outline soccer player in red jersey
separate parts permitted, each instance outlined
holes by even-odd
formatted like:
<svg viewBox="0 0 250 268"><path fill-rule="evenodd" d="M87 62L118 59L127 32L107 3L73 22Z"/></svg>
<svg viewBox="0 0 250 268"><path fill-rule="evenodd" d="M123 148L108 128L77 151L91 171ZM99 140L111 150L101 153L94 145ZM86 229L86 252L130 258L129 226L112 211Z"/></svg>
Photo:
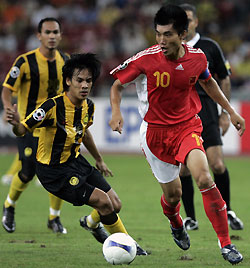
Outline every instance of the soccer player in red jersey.
<svg viewBox="0 0 250 268"><path fill-rule="evenodd" d="M209 172L208 164L201 137L202 125L200 118L197 114L201 108L199 97L194 86L197 81L214 101L218 103L229 113L232 122L241 136L245 129L245 121L234 109L230 104L211 75L207 67L207 60L205 54L200 50L186 45L182 42L187 33L188 25L188 19L184 10L176 5L167 5L159 9L154 18L157 44L133 56L110 72L116 79L111 87L110 98L112 110L112 116L110 123L112 130L122 133L123 121L120 106L122 89L129 83L135 83L138 96L140 102L139 111L143 119L140 131L141 147L152 170L162 189L161 204L165 215L169 219L173 237L175 242L181 249L186 250L190 247L190 241L179 212L180 208L180 199L182 194L181 183L179 177L180 163L187 165L201 192L205 211L218 237L223 257L231 263L235 264L242 261L243 257L231 243L228 230L226 205Z"/></svg>

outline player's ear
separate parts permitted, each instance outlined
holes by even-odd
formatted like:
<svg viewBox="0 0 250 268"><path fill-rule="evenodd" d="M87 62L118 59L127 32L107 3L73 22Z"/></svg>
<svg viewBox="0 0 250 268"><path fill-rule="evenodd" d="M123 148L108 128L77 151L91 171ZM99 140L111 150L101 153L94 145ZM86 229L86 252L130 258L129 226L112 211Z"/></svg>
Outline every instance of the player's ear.
<svg viewBox="0 0 250 268"><path fill-rule="evenodd" d="M187 30L184 30L180 35L181 40L185 40L186 37L188 32Z"/></svg>
<svg viewBox="0 0 250 268"><path fill-rule="evenodd" d="M41 33L38 32L37 35L38 40L41 41Z"/></svg>
<svg viewBox="0 0 250 268"><path fill-rule="evenodd" d="M70 78L66 78L66 83L69 87L71 84L71 79Z"/></svg>

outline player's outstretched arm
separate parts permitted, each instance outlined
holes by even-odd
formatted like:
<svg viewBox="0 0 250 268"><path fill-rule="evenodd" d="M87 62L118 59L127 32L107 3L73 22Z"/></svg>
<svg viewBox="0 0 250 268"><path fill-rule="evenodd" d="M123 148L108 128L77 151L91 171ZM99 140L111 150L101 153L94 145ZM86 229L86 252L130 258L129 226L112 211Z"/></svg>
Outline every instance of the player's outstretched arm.
<svg viewBox="0 0 250 268"><path fill-rule="evenodd" d="M245 130L245 121L234 109L230 104L215 80L211 78L207 81L199 80L200 85L201 85L206 92L216 103L220 104L222 108L226 110L229 114L230 115L230 119L232 123L238 131L239 135L242 136Z"/></svg>
<svg viewBox="0 0 250 268"><path fill-rule="evenodd" d="M96 166L99 171L105 176L113 176L113 175L112 171L108 168L102 157L97 148L92 135L90 131L87 129L85 132L85 134L82 141L84 145L89 152L96 161Z"/></svg>
<svg viewBox="0 0 250 268"><path fill-rule="evenodd" d="M110 100L112 111L112 116L110 121L109 124L112 130L115 131L119 132L120 134L122 133L123 123L123 118L121 114L120 107L121 100L122 96L122 91L123 87L120 81L121 80L116 79L111 88L110 95Z"/></svg>

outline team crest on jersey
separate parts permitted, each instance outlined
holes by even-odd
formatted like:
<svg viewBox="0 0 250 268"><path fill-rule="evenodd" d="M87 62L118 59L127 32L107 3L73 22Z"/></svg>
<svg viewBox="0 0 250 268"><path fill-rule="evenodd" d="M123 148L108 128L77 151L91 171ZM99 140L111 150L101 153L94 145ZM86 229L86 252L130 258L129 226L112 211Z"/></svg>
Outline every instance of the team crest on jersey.
<svg viewBox="0 0 250 268"><path fill-rule="evenodd" d="M34 112L33 117L36 121L42 121L43 120L45 116L45 111L41 108L39 108Z"/></svg>
<svg viewBox="0 0 250 268"><path fill-rule="evenodd" d="M15 79L16 78L18 77L20 73L20 69L16 66L13 66L10 72L10 76Z"/></svg>
<svg viewBox="0 0 250 268"><path fill-rule="evenodd" d="M79 183L79 179L76 177L71 177L69 181L70 184L74 186L78 184Z"/></svg>
<svg viewBox="0 0 250 268"><path fill-rule="evenodd" d="M189 84L191 85L195 85L196 81L196 76L193 76L189 78Z"/></svg>

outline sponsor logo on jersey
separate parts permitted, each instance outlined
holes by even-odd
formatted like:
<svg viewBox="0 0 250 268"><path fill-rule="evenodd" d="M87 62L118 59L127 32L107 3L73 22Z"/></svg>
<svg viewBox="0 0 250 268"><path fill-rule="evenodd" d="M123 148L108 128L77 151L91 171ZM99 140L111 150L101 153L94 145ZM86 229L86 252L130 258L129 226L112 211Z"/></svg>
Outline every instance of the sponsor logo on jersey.
<svg viewBox="0 0 250 268"><path fill-rule="evenodd" d="M118 70L122 70L126 68L128 66L128 62L125 61L125 62L121 64L118 66Z"/></svg>
<svg viewBox="0 0 250 268"><path fill-rule="evenodd" d="M20 70L17 66L13 66L10 72L10 76L15 79L16 78L20 75Z"/></svg>
<svg viewBox="0 0 250 268"><path fill-rule="evenodd" d="M45 111L41 108L39 108L34 112L33 117L36 121L42 121L43 120L45 116Z"/></svg>
<svg viewBox="0 0 250 268"><path fill-rule="evenodd" d="M79 183L79 179L76 177L71 177L69 181L70 184L74 186L78 184Z"/></svg>

